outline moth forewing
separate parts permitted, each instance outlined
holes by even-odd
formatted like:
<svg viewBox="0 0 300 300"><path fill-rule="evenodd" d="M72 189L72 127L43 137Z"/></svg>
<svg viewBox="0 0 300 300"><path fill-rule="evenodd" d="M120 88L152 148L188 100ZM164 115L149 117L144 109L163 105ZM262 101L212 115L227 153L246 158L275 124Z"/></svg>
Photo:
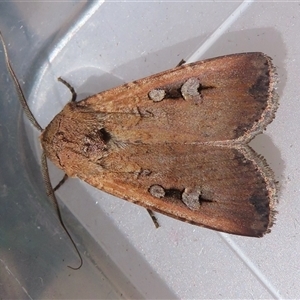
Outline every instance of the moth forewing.
<svg viewBox="0 0 300 300"><path fill-rule="evenodd" d="M69 176L77 177L97 188L119 197L175 218L198 225L230 233L251 236L261 236L269 230L273 223L275 202L277 192L273 173L262 158L251 149L247 144L255 135L261 132L272 120L278 105L275 90L275 70L269 57L261 53L242 53L215 58L186 65L145 78L95 95L81 101L68 103L46 128L41 137L42 146L49 158Z"/></svg>

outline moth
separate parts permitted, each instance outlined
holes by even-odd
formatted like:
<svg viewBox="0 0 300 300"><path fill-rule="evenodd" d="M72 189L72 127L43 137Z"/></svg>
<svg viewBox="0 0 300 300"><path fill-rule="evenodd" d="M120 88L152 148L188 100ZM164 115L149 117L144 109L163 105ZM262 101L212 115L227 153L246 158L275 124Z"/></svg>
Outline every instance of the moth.
<svg viewBox="0 0 300 300"><path fill-rule="evenodd" d="M78 178L103 191L158 212L183 221L217 230L235 234L258 237L269 231L273 223L276 194L276 185L273 174L263 158L247 145L252 138L262 131L272 120L277 107L277 97L275 93L275 71L270 58L261 53L243 53L220 57L181 66L92 96L81 101L68 103L46 128L41 135L41 144L48 158L69 176Z"/></svg>
<svg viewBox="0 0 300 300"><path fill-rule="evenodd" d="M276 79L276 71L271 58L262 53L255 52L228 55L184 65L96 94L78 102L70 101L42 132L40 139L46 157L69 176L79 178L96 188L146 208L189 223L224 232L245 236L260 237L269 232L274 220L277 197L277 185L272 171L268 166L264 158L255 152L248 144L257 134L261 133L273 119L278 106L278 97L275 91Z"/></svg>

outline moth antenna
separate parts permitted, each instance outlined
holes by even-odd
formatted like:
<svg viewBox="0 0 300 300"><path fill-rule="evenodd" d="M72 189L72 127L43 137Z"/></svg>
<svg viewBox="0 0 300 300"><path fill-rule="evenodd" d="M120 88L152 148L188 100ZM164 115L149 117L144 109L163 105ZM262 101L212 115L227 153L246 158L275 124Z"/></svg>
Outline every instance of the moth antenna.
<svg viewBox="0 0 300 300"><path fill-rule="evenodd" d="M49 175L47 160L47 158L45 152L43 151L41 159L42 169L42 175L45 183L47 195L49 196L53 204L55 209L58 216L59 222L60 220L61 225L67 234L75 249L80 259L80 263L78 267L74 268L75 267L67 266L70 268L74 270L76 270L80 269L83 264L83 260L81 255L71 235L67 229L63 221L61 213L56 196L55 195L54 190L52 187ZM63 181L66 181L64 180L65 176L58 185Z"/></svg>
<svg viewBox="0 0 300 300"><path fill-rule="evenodd" d="M59 76L58 81L59 81L65 85L70 91L72 95L72 97L70 101L73 102L75 102L77 97L77 94L74 88L65 80L60 77Z"/></svg>
<svg viewBox="0 0 300 300"><path fill-rule="evenodd" d="M80 259L80 265L76 268L69 266L68 267L74 270L80 269L83 264L83 260L81 255L74 241L66 227L63 221L56 197L50 181L46 156L44 150L41 158L42 170L42 174L46 188L47 194L50 198L54 206L58 216L58 218L63 229L64 229L73 245ZM27 117L34 126L41 132L43 131L43 128L41 127L32 113L28 105L22 89L15 73L10 62L7 49L7 48L2 34L0 30L0 37L4 52L5 60L8 70L13 80L20 102L25 113ZM73 96L71 100L76 99L76 94L74 90L68 83L64 82L68 87L71 91ZM56 191L65 181L68 177L66 174L64 177L55 188Z"/></svg>
<svg viewBox="0 0 300 300"><path fill-rule="evenodd" d="M9 60L7 48L2 35L1 30L0 33L0 37L4 52L6 65L9 72L12 78L20 101L24 111L27 117L34 126L41 132L43 131L42 127L39 124L32 113L27 103L23 92L19 82L16 76Z"/></svg>

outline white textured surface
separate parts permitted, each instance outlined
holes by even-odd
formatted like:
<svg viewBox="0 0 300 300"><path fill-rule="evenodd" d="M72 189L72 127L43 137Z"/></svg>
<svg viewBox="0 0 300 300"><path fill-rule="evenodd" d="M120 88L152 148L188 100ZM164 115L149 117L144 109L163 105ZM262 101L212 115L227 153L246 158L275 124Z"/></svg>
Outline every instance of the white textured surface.
<svg viewBox="0 0 300 300"><path fill-rule="evenodd" d="M80 28L72 31L66 36L67 44L54 54L50 54L51 60L40 72L43 76L36 86L30 100L35 105L33 109L43 126L47 125L53 117L69 99L68 91L55 80L61 75L74 86L81 98L119 84L143 77L175 66L182 58L187 59L197 52L198 59L239 52L261 51L271 56L278 68L280 104L275 120L268 127L264 135L256 138L252 143L253 147L266 158L281 184L277 221L270 234L260 239L226 235L180 222L158 214L161 227L156 231L146 210L96 190L77 180L69 180L59 192L59 196L141 294L145 298L211 299L224 298L240 299L245 298L300 298L299 271L300 236L299 231L299 167L300 163L299 134L300 103L299 98L300 58L299 32L300 26L300 4L290 2L236 2L166 3L103 3L80 24ZM122 294L130 298L130 292L124 290Z"/></svg>

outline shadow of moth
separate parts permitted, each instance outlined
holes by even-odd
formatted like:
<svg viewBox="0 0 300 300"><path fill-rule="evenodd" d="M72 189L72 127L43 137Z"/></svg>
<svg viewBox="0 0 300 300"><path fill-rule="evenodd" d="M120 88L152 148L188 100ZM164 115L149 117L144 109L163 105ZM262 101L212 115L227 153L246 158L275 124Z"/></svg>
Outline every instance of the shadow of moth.
<svg viewBox="0 0 300 300"><path fill-rule="evenodd" d="M42 147L47 157L70 177L76 177L101 190L149 209L189 223L228 233L247 236L260 237L269 232L274 219L277 188L273 173L262 156L257 154L248 144L257 134L261 133L273 119L278 105L278 98L275 92L276 74L270 58L262 53L241 53L214 58L185 65L96 94L78 102L70 101L43 131L40 138Z"/></svg>

